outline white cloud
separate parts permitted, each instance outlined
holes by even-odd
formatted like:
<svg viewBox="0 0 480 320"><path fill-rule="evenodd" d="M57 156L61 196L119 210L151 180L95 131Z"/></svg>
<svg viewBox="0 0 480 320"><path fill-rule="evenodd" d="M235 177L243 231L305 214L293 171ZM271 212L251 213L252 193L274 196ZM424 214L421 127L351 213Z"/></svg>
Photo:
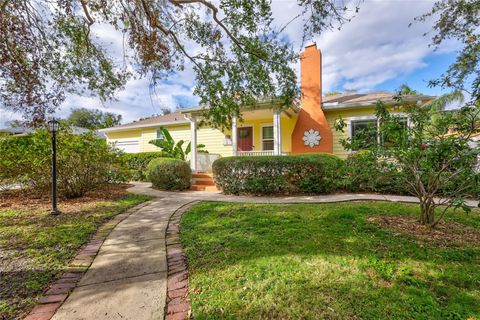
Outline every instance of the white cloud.
<svg viewBox="0 0 480 320"><path fill-rule="evenodd" d="M326 91L331 90L344 82L344 89L371 89L385 81L400 75L405 75L426 66L424 60L433 50L428 47L429 40L422 35L432 27L426 23L416 23L408 27L415 17L428 11L433 2L428 1L405 1L399 2L393 1L366 1L357 16L340 31L329 32L316 39L317 44L322 48L324 59L324 87Z"/></svg>
<svg viewBox="0 0 480 320"><path fill-rule="evenodd" d="M420 68L426 67L425 58L433 54L452 52L458 48L457 44L451 42L441 47L436 53L429 46L430 38L422 35L431 31L432 21L414 23L409 27L416 17L430 10L434 1L402 1L368 0L360 4L360 10L350 22L344 25L341 30L328 31L313 40L322 51L323 63L323 86L324 92L336 89L351 90L371 90L380 84L395 77L408 75ZM274 1L275 15L278 19L279 24L285 24L296 11L295 4L282 1ZM296 46L301 46L301 39L302 21L298 20L290 24L286 32Z"/></svg>

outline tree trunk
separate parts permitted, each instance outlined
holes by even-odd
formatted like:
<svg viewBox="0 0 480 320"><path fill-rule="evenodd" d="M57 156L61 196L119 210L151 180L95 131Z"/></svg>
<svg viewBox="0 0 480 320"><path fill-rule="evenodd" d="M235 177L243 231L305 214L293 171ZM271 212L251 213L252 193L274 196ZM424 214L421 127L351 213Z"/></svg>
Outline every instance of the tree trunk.
<svg viewBox="0 0 480 320"><path fill-rule="evenodd" d="M424 225L433 225L433 224L435 220L434 218L435 204L433 199L427 198L429 199L426 199L420 203L421 212L420 217L420 223Z"/></svg>

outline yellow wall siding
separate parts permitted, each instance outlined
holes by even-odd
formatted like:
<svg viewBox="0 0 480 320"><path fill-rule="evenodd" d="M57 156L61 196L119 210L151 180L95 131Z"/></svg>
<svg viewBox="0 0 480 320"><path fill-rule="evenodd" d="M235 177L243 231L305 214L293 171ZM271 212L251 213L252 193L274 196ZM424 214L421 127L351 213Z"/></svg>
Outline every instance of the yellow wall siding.
<svg viewBox="0 0 480 320"><path fill-rule="evenodd" d="M232 145L224 145L225 139L225 135L231 135L230 131L223 132L214 128L202 127L197 129L197 140L199 144L204 144L207 151L213 154L219 154L223 157L232 155ZM148 142L157 138L156 137L157 128L153 128L141 128L134 130L111 132L107 132L107 141L112 142L123 139L128 140L138 140L140 147L139 152L149 152L161 150ZM255 151L262 151L262 126L273 126L273 114L272 117L260 119L248 120L238 124L239 127L246 126L253 126L253 142ZM282 152L290 154L292 145L291 136L298 116L294 115L290 118L282 113L281 122L282 146ZM175 141L184 140L188 143L191 139L190 124L182 124L180 125L166 126L172 137Z"/></svg>
<svg viewBox="0 0 480 320"><path fill-rule="evenodd" d="M197 140L198 144L204 144L206 150L210 153L219 154L223 156L228 156L232 155L231 146L224 146L225 136L220 130L212 128L202 128L197 128ZM166 126L170 134L175 141L184 140L187 144L191 139L191 134L190 125L182 125L180 126ZM150 129L142 131L142 151L147 152L160 150L158 148L148 142L156 138L156 129Z"/></svg>
<svg viewBox="0 0 480 320"><path fill-rule="evenodd" d="M273 126L273 114L272 118L256 119L251 119L244 122L238 124L238 127L253 127L253 137L254 151L263 151L262 134L262 126ZM291 152L291 135L295 126L296 117L290 118L283 114L282 113L281 122L282 148L282 152L288 153Z"/></svg>
<svg viewBox="0 0 480 320"><path fill-rule="evenodd" d="M111 142L120 139L140 139L141 137L141 131L139 130L128 130L128 131L108 132L107 135L107 142Z"/></svg>
<svg viewBox="0 0 480 320"><path fill-rule="evenodd" d="M282 113L281 121L282 143L282 152L289 153L291 152L292 146L292 139L291 137L297 120L297 116L295 115L290 118L283 114Z"/></svg>
<svg viewBox="0 0 480 320"><path fill-rule="evenodd" d="M230 156L232 155L232 145L224 145L225 139L225 134L221 131L217 129L213 128L203 128L203 127L197 130L197 143L205 145L205 150L212 154L219 154L223 157Z"/></svg>
<svg viewBox="0 0 480 320"><path fill-rule="evenodd" d="M160 149L152 144L148 142L157 138L157 134L156 133L158 128L147 128L142 130L142 135L141 148L142 152L146 152L159 151ZM183 125L165 126L168 130L174 141L184 140L185 141L190 141L190 124L185 124Z"/></svg>
<svg viewBox="0 0 480 320"><path fill-rule="evenodd" d="M156 137L157 128L140 128L135 130L112 132L107 133L107 142L114 142L118 140L138 140L140 145L140 152L147 152L158 151L161 149L148 142L157 138ZM224 144L226 135L219 130L212 128L202 128L197 129L197 140L199 144L204 144L207 151L214 154L219 154L224 157L232 155L232 147ZM175 141L184 140L187 144L191 139L191 133L189 123L184 125L166 126L172 137Z"/></svg>
<svg viewBox="0 0 480 320"><path fill-rule="evenodd" d="M144 128L146 129L141 129L141 136L142 134L141 143L141 152L145 152L158 151L161 149L149 143L149 141L156 139L157 135L156 136L157 128Z"/></svg>
<svg viewBox="0 0 480 320"><path fill-rule="evenodd" d="M135 151L134 151L130 149L130 152L140 152L141 150L141 131L139 130L127 130L129 131L124 131L112 132L106 133L107 137L107 143L112 144L116 143L117 141L120 145L123 142L125 142L130 141L128 142L137 141L138 143L138 147L134 147ZM123 150L123 146L122 148L119 144L118 148Z"/></svg>

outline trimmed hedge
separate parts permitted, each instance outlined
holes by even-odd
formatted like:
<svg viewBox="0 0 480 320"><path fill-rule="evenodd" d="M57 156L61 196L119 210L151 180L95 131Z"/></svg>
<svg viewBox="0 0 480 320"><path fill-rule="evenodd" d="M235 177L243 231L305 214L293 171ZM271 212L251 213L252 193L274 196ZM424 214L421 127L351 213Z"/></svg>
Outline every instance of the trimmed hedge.
<svg viewBox="0 0 480 320"><path fill-rule="evenodd" d="M170 158L158 158L150 161L147 167L147 179L151 182L154 188L162 190L174 190L181 191L189 188L191 184L192 174L189 164L182 160Z"/></svg>
<svg viewBox="0 0 480 320"><path fill-rule="evenodd" d="M130 175L130 179L134 181L147 181L146 174L147 167L151 160L158 158L169 157L168 154L161 151L155 152L146 152L129 154L125 153L121 155L121 159L124 167L128 170Z"/></svg>
<svg viewBox="0 0 480 320"><path fill-rule="evenodd" d="M256 195L271 194L292 194L303 193L307 194L330 193L335 191L341 182L344 168L344 161L334 155L326 154L302 154L304 155L281 156L237 157L229 157L218 159L213 163L214 178L218 187L228 194L252 194Z"/></svg>
<svg viewBox="0 0 480 320"><path fill-rule="evenodd" d="M356 152L348 157L345 162L346 168L344 179L344 184L343 188L347 191L352 192L376 192L384 194L409 194L409 186L405 184L406 177L404 173L398 170L397 166L390 162L382 160L378 160L371 151L364 150Z"/></svg>

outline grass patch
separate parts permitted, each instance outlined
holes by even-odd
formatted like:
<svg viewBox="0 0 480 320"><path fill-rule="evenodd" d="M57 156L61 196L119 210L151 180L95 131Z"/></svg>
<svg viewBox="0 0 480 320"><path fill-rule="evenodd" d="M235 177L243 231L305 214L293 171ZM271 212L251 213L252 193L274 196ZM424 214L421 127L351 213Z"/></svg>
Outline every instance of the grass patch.
<svg viewBox="0 0 480 320"><path fill-rule="evenodd" d="M447 247L443 243L429 242L409 234L387 229L368 221L373 216L417 216L419 206L395 203L371 202L354 202L356 203L271 205L219 203L200 203L184 214L181 223L181 239L189 261L190 296L195 319L480 319L480 246L476 243L453 243ZM474 210L470 215L450 212L448 220L480 231L480 210Z"/></svg>
<svg viewBox="0 0 480 320"><path fill-rule="evenodd" d="M126 185L116 185L107 187L94 193L89 194L83 198L61 202L59 207L61 214L55 217L49 214L49 199L23 199L22 194L17 193L1 194L0 209L0 319L20 319L28 313L35 303L37 298L60 273L67 264L69 260L73 258L80 247L87 242L100 225L119 213L130 207L150 199L150 197L126 193Z"/></svg>

